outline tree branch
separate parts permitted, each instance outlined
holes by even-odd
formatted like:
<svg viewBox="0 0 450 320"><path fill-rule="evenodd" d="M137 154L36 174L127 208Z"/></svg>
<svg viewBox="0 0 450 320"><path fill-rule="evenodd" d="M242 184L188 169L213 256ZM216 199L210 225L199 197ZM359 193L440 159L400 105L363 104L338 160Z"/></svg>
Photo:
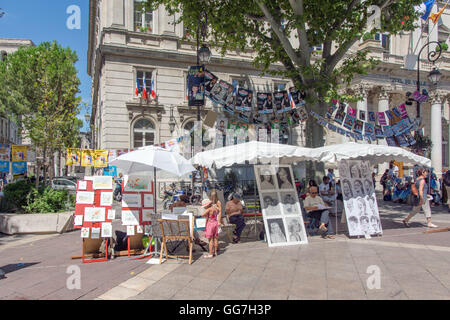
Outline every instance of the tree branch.
<svg viewBox="0 0 450 320"><path fill-rule="evenodd" d="M300 66L301 62L288 38L284 33L280 25L274 18L265 4L260 0L256 0L256 2L261 10L262 10L268 21L272 27L273 30L277 36L283 48L287 54L294 64Z"/></svg>
<svg viewBox="0 0 450 320"><path fill-rule="evenodd" d="M302 22L300 27L296 29L299 38L300 46L299 45L300 50L300 54L301 62L305 67L310 65L310 47L309 42L307 37L306 26L304 22ZM303 0L288 0L293 10L296 15L302 17L304 14L304 9Z"/></svg>

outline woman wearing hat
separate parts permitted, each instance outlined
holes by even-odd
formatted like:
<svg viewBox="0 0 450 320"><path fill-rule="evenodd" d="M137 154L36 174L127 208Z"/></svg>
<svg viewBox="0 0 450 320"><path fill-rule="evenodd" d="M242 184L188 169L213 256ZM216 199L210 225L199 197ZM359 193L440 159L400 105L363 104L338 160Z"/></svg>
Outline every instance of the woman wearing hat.
<svg viewBox="0 0 450 320"><path fill-rule="evenodd" d="M208 199L204 199L202 202L202 206L205 210L202 215L203 216L207 217L206 225L205 230L205 236L209 241L209 254L204 255L205 258L211 258L217 255L218 245L219 221L221 221L221 213L219 208L212 201ZM213 250L213 244L214 246L214 253Z"/></svg>

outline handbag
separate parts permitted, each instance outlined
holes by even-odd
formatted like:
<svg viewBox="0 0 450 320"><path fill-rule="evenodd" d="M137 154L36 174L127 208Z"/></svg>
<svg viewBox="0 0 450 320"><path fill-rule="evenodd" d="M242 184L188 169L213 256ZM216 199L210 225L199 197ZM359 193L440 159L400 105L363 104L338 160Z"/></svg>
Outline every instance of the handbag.
<svg viewBox="0 0 450 320"><path fill-rule="evenodd" d="M420 202L420 198L419 196L413 195L413 206L418 206Z"/></svg>

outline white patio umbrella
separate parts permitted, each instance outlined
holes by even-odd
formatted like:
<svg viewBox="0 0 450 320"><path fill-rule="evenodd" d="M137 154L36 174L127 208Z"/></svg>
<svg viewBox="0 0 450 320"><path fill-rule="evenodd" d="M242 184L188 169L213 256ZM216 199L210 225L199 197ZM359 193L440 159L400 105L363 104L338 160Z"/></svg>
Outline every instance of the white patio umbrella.
<svg viewBox="0 0 450 320"><path fill-rule="evenodd" d="M151 146L147 146L123 155L118 157L110 163L111 166L115 166L121 169L128 174L138 172L148 171L154 169L158 169L166 171L180 177L189 172L195 171L195 168L191 165L190 161L186 159L179 154L175 152L164 149L160 147Z"/></svg>
<svg viewBox="0 0 450 320"><path fill-rule="evenodd" d="M350 142L351 143L338 144L326 146L314 149L313 156L319 159L318 161L336 165L342 160L352 159L359 160L369 160L374 165L387 162L393 160L407 163L416 164L429 167L431 166L431 160L429 159L415 154L402 148L383 145L365 144Z"/></svg>
<svg viewBox="0 0 450 320"><path fill-rule="evenodd" d="M258 160L264 160L266 161L279 159L280 162L285 164L294 163L304 160L318 160L313 157L313 149L281 144L276 144L257 141L251 141L249 142L206 151L196 154L191 160L192 164L210 168L214 166L218 169L225 167L229 167L235 164L242 164L247 161L254 162Z"/></svg>

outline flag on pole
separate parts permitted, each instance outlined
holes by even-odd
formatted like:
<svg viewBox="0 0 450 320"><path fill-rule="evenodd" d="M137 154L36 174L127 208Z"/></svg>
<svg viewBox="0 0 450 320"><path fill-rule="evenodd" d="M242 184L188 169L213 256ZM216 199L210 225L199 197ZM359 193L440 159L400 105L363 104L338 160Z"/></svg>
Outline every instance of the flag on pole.
<svg viewBox="0 0 450 320"><path fill-rule="evenodd" d="M139 80L140 79L136 78L136 84L137 82L136 91L136 96L140 96L138 95L142 92L142 88L140 87Z"/></svg>
<svg viewBox="0 0 450 320"><path fill-rule="evenodd" d="M425 1L421 6L421 7L425 6L425 12L423 16L421 18L426 21L427 21L428 18L430 14L432 9L435 2L435 0L427 0L429 1Z"/></svg>
<svg viewBox="0 0 450 320"><path fill-rule="evenodd" d="M155 99L156 98L156 94L154 84L153 75L152 78L151 83L150 94L153 99Z"/></svg>
<svg viewBox="0 0 450 320"><path fill-rule="evenodd" d="M440 17L449 3L449 1L447 1L447 2L444 6L439 12L432 14L431 15L429 18L431 21L432 19L433 24L436 24L438 21Z"/></svg>

